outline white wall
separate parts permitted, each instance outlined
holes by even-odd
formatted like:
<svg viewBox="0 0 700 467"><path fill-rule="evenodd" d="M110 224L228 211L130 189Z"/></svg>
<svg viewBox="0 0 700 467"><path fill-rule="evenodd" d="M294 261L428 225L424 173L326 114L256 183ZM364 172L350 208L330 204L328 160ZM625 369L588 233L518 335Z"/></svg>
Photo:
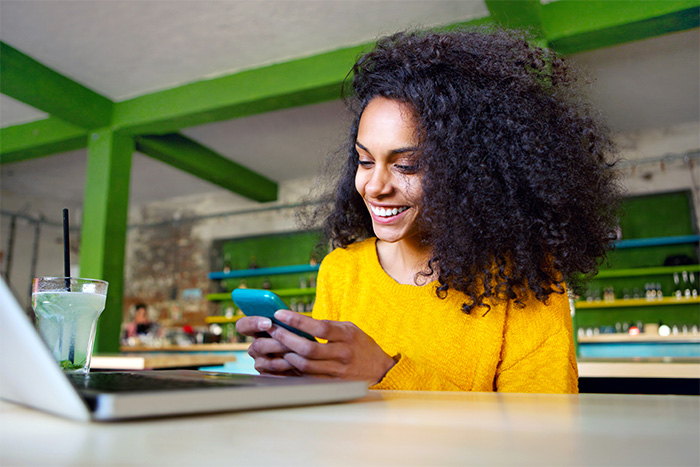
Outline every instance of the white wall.
<svg viewBox="0 0 700 467"><path fill-rule="evenodd" d="M623 159L621 165L624 185L630 195L645 194L682 190L690 190L693 195L697 231L700 227L697 223L700 218L700 199L697 186L700 181L700 159L696 155L700 150L700 125L697 121L689 123L668 128L662 128L620 135L618 140L622 151L621 155ZM669 156L694 153L696 157L685 162L682 158L668 157L673 160L659 161L665 156Z"/></svg>

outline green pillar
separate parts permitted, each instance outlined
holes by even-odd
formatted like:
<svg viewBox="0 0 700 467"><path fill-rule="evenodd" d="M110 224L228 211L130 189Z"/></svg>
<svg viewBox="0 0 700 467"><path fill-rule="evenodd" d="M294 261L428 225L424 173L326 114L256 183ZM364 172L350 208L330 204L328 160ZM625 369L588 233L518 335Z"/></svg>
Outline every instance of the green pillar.
<svg viewBox="0 0 700 467"><path fill-rule="evenodd" d="M88 135L88 154L81 234L80 273L81 277L102 279L109 282L109 286L106 307L99 320L95 346L95 352L118 352L122 318L122 304L124 285L125 248L131 162L135 144L131 137L120 135L108 129L92 130Z"/></svg>

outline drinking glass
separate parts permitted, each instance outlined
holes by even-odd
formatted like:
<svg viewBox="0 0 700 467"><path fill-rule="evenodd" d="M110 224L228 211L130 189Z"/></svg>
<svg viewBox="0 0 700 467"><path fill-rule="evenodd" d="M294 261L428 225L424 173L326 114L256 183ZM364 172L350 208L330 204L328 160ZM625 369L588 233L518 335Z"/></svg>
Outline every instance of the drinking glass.
<svg viewBox="0 0 700 467"><path fill-rule="evenodd" d="M34 279L32 289L32 307L36 316L36 325L42 338L63 370L70 373L88 373L94 343L97 321L105 306L108 283L102 280L71 277L40 277Z"/></svg>

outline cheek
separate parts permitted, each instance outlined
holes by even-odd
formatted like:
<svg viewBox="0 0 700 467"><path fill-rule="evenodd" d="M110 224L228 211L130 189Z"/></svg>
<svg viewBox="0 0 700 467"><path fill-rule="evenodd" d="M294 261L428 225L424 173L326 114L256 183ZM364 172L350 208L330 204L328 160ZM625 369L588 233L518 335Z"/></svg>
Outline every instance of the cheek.
<svg viewBox="0 0 700 467"><path fill-rule="evenodd" d="M358 193L364 198L364 187L366 183L364 180L364 178L359 171L356 173L355 180L355 187Z"/></svg>

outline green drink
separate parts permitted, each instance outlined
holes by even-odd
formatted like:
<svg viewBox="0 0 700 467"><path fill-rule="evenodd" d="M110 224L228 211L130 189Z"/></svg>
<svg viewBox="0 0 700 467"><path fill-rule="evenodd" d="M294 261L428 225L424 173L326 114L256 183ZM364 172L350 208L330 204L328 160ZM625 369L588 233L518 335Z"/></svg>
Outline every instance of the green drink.
<svg viewBox="0 0 700 467"><path fill-rule="evenodd" d="M107 283L103 281L73 278L38 278L33 281L32 305L37 319L36 324L41 336L63 369L68 372L88 372L98 319L105 306Z"/></svg>

